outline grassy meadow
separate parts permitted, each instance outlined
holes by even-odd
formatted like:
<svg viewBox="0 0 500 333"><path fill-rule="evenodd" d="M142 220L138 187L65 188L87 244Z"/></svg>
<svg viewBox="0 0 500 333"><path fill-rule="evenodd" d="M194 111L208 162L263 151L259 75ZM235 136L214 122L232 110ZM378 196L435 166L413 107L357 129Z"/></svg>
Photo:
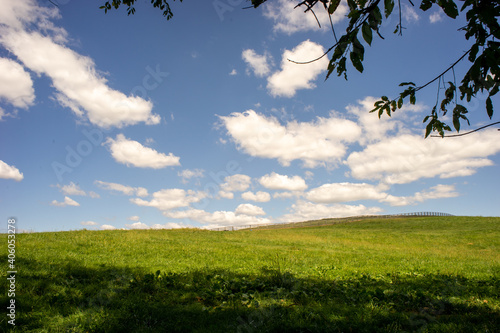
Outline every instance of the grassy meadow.
<svg viewBox="0 0 500 333"><path fill-rule="evenodd" d="M16 325L13 330L4 314L0 319L0 331L37 332L500 332L500 218L462 217L410 217L412 218L373 219L329 226L282 229L262 229L219 232L194 229L168 230L144 230L80 231L22 234L16 235ZM3 234L1 251L3 276L7 270L7 237ZM0 301L3 310L8 306L9 299L3 291ZM5 292L8 288L7 281L4 277L0 285Z"/></svg>

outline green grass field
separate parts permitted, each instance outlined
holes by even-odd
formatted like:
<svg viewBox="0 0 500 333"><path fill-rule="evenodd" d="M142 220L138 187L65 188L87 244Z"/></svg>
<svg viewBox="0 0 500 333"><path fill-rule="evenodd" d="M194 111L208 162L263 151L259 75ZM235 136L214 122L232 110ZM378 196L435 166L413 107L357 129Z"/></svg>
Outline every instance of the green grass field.
<svg viewBox="0 0 500 333"><path fill-rule="evenodd" d="M26 332L500 332L500 218L458 217L374 219L330 226L267 230L263 229L220 232L191 229L175 230L85 231L21 234L16 235L16 329L7 323L8 317L4 314L0 320L0 330ZM7 268L7 236L2 234L2 258ZM2 292L1 307L6 310L9 300L6 292ZM5 277L0 285L7 292L7 281Z"/></svg>

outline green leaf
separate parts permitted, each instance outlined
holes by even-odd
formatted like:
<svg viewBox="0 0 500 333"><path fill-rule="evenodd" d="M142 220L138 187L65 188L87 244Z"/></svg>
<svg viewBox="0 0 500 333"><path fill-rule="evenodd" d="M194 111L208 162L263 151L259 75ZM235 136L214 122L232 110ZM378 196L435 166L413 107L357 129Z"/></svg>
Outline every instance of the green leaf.
<svg viewBox="0 0 500 333"><path fill-rule="evenodd" d="M486 100L486 107L487 113L490 119L492 118L493 114L493 107L492 102L490 97L489 96Z"/></svg>
<svg viewBox="0 0 500 333"><path fill-rule="evenodd" d="M438 1L438 5L440 5L447 16L451 17L451 18L455 19L458 15L459 14L458 9L454 1L452 0L444 0L442 1Z"/></svg>
<svg viewBox="0 0 500 333"><path fill-rule="evenodd" d="M350 52L350 58L353 65L358 71L362 73L364 69L362 63L362 62L357 52Z"/></svg>
<svg viewBox="0 0 500 333"><path fill-rule="evenodd" d="M341 1L342 0L334 0L332 1L331 2L329 6L328 9L329 14L333 14L337 9Z"/></svg>
<svg viewBox="0 0 500 333"><path fill-rule="evenodd" d="M454 127L458 133L460 130L460 118L455 116L454 114L453 119L453 123Z"/></svg>
<svg viewBox="0 0 500 333"><path fill-rule="evenodd" d="M433 118L427 125L426 128L425 138L427 138L430 134L432 132L434 120Z"/></svg>
<svg viewBox="0 0 500 333"><path fill-rule="evenodd" d="M369 24L366 22L364 22L362 26L362 34L363 38L369 46L371 44L373 36L372 35L372 31Z"/></svg>
<svg viewBox="0 0 500 333"><path fill-rule="evenodd" d="M420 6L420 9L424 11L428 10L432 5L432 1L430 0L423 0Z"/></svg>
<svg viewBox="0 0 500 333"><path fill-rule="evenodd" d="M388 18L392 12L394 7L394 0L384 0L385 13L385 17Z"/></svg>
<svg viewBox="0 0 500 333"><path fill-rule="evenodd" d="M410 95L410 104L415 105L416 103L416 99L415 94L413 91Z"/></svg>
<svg viewBox="0 0 500 333"><path fill-rule="evenodd" d="M403 105L403 99L401 96L398 100L398 105L397 103L398 109L401 109Z"/></svg>

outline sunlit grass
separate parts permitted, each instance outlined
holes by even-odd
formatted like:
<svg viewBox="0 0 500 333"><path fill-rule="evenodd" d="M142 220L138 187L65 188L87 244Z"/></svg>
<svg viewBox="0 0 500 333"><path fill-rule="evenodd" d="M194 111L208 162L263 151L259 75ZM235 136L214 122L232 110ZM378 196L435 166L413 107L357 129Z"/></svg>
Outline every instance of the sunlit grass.
<svg viewBox="0 0 500 333"><path fill-rule="evenodd" d="M329 226L270 230L265 229L218 232L193 229L171 230L147 230L83 231L23 234L17 235L16 260L18 275L16 300L19 304L16 330L36 332L67 332L174 331L250 332L311 331L432 331L457 332L471 325L470 331L499 331L500 319L499 279L500 275L500 218L454 217L426 217L371 220ZM6 305L8 301L4 293L0 306ZM7 328L6 318L1 318L1 327ZM6 249L1 258L6 258Z"/></svg>

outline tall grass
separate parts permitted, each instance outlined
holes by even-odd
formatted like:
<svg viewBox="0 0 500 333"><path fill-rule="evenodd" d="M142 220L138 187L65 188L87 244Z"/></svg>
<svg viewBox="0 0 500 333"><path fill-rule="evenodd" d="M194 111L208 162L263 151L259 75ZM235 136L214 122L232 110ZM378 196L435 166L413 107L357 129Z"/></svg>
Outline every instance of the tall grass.
<svg viewBox="0 0 500 333"><path fill-rule="evenodd" d="M500 331L500 299L499 295L500 259L499 253L500 218L454 217L416 217L363 221L325 227L270 230L243 230L231 232L218 232L193 229L171 230L87 231L23 234L17 235L17 258L18 276L16 301L19 305L15 331L40 332L158 332L332 332L349 331L362 332L385 331L392 332L415 331ZM10 328L5 317L0 319L2 329ZM7 263L6 244L2 249L2 259ZM0 304L4 308L9 300L3 295ZM2 288L7 288L3 278Z"/></svg>

